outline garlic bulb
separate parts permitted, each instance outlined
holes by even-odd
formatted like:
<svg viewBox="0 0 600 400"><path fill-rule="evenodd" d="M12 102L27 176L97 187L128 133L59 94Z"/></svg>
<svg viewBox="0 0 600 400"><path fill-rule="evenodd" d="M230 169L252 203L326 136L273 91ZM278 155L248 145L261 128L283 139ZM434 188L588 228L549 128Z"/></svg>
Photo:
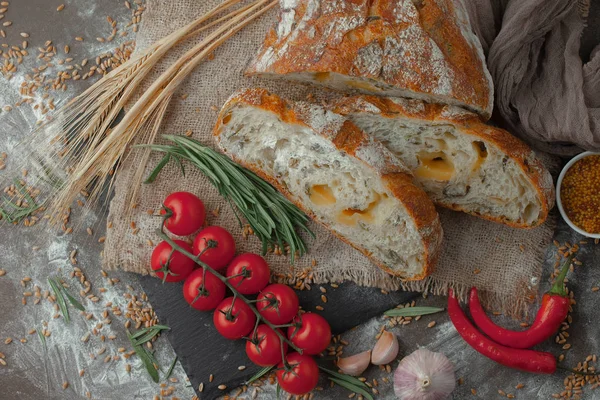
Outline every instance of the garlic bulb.
<svg viewBox="0 0 600 400"><path fill-rule="evenodd" d="M454 389L456 382L455 378L454 367L444 354L433 352L423 348L416 351L402 359L394 374L394 390L397 397L402 400L439 400L446 399Z"/></svg>
<svg viewBox="0 0 600 400"><path fill-rule="evenodd" d="M366 370L370 363L371 355L371 351L370 350L358 354L343 358L340 358L337 362L337 366L344 374L352 376L359 376Z"/></svg>
<svg viewBox="0 0 600 400"><path fill-rule="evenodd" d="M395 334L387 331L383 331L374 348L373 349L371 359L372 364L377 365L383 365L388 364L395 360L398 354L399 348L398 340Z"/></svg>

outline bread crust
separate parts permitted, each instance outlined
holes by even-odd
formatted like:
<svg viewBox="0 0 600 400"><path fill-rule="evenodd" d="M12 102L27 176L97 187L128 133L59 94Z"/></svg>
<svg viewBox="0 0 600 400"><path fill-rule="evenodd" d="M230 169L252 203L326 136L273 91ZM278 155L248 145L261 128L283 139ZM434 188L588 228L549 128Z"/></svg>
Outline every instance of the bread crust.
<svg viewBox="0 0 600 400"><path fill-rule="evenodd" d="M371 138L351 122L345 119L318 126L312 125L310 117L301 103L290 103L264 89L256 88L241 91L231 96L220 111L213 133L219 146L219 137L223 130L224 122L233 108L240 104L253 106L276 114L285 124L296 124L306 126L318 134L332 141L339 150L363 162L376 171L392 193L404 206L415 224L422 242L424 250L423 271L418 275L407 277L403 276L401 271L394 270L358 244L352 242L329 228L329 226L317 220L312 212L277 179L268 175L259 167L221 149L236 162L255 173L268 182L308 215L312 219L318 221L340 239L366 255L377 265L385 271L406 280L421 280L432 273L440 252L443 233L440 220L434 205L424 191L413 184L411 175L407 168L402 164L382 145ZM374 155L382 162L374 165L364 160Z"/></svg>
<svg viewBox="0 0 600 400"><path fill-rule="evenodd" d="M401 0L354 0L350 1L322 0L303 0L291 1L281 0L281 13L278 25L270 30L259 53L246 71L247 75L284 75L297 73L316 74L336 73L355 78L361 78L373 83L408 90L403 96L425 98L430 101L461 105L477 112L485 119L490 118L493 105L493 85L479 41L472 32L466 11L460 1L450 0L411 1ZM349 91L359 91L369 94L380 94L364 88L355 89L348 87Z"/></svg>
<svg viewBox="0 0 600 400"><path fill-rule="evenodd" d="M518 228L532 228L541 224L546 220L549 212L554 205L555 191L552 176L530 148L523 142L505 130L485 124L479 119L477 115L457 107L426 103L418 100L412 100L392 98L381 98L373 96L352 96L338 99L330 104L330 108L335 112L347 116L356 113L364 113L377 114L384 118L395 119L413 119L432 124L450 124L466 134L479 138L485 143L493 145L508 157L516 162L530 182L532 187L536 190L542 206L540 217L533 225L511 221L504 218L490 216L471 212L456 204L439 203L439 205L458 211L469 213L485 219Z"/></svg>

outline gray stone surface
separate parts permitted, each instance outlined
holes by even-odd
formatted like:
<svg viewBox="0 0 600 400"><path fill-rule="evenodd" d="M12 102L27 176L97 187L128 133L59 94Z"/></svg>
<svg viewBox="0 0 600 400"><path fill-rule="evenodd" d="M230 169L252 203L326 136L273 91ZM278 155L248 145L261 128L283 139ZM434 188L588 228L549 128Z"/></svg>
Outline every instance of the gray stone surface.
<svg viewBox="0 0 600 400"><path fill-rule="evenodd" d="M74 216L74 234L68 235L47 228L37 229L0 225L0 268L8 272L0 278L0 352L5 355L6 366L0 365L0 399L82 399L89 390L93 399L150 399L161 391L150 379L138 359L103 362L106 355L118 355L119 346L129 349L122 318L111 314L112 324L106 324L85 343L80 339L101 321L105 304L109 301L125 310L127 302L123 293L142 292L135 275L115 272L108 277L121 280L112 284L100 274L100 239L105 223L105 208L92 213ZM391 330L398 334L402 357L421 346L445 353L457 367L456 375L465 381L453 394L454 399L478 398L485 399L499 398L499 388L522 399L549 399L553 393L562 391L563 372L550 376L536 376L517 372L498 366L470 349L456 333L444 314L436 314ZM93 39L111 33L105 18L108 14L121 24L130 17L121 0L65 0L66 8L59 15L55 10L61 1L35 0L12 0L3 22L10 20L14 25L5 28L7 35L0 43L16 44L23 42L18 32L28 32L31 53L51 38L59 49L68 43L73 47L71 56L78 60L106 51L119 43L98 43ZM600 285L600 246L591 242L582 246L579 257L583 265L570 275L569 286L574 290L577 303L574 308L569 340L573 347L567 351L551 341L538 348L567 356L563 364L573 366L590 354L600 353L598 333L600 323L596 313L600 305L600 292L593 292L592 288ZM92 285L92 292L100 298L100 302L82 301L94 318L88 321L71 308L72 322L66 325L62 318L52 318L56 313L48 300L34 306L32 296L22 305L23 293L37 285L48 291L48 276L63 276L70 285L71 292L75 294L84 286L68 276L73 269L68 256L76 248L78 263ZM13 170L19 155L18 142L32 130L39 113L25 105L10 112L0 112L0 152L8 152L7 167L1 174L21 173ZM349 343L344 352L350 354L370 348L383 319L377 318L343 335ZM10 81L0 78L0 107L15 103L20 82L18 75ZM392 386L381 379L388 375L372 366L365 375L368 379L377 378L380 383L378 398L393 398ZM158 361L165 372L175 355L166 340L162 338L156 344ZM194 393L186 386L184 372L178 364L173 375L179 382L169 384L176 388L175 396L189 400ZM584 239L572 232L561 221L556 235L557 241L574 243ZM555 250L549 245L541 290L547 290ZM315 397L324 399L345 398L348 392L337 388L318 392ZM30 329L40 329L45 321L51 333L44 347L36 334L28 334ZM81 81L56 98L63 102L88 84ZM445 298L432 297L418 301L418 305L444 305ZM274 397L275 389L270 385L257 398ZM582 399L600 398L600 394L586 388ZM26 275L32 278L25 288L19 283ZM102 342L100 335L115 335L116 339ZM516 322L500 318L503 324L516 326ZM73 41L74 36L83 36L86 40L82 43ZM125 370L126 361L133 365L130 375ZM518 383L525 383L525 388L518 391L513 388ZM432 328L425 327L433 319L438 323ZM95 230L91 236L86 233L87 226ZM65 381L70 383L65 391L61 386ZM14 340L9 345L4 342L9 337ZM108 348L104 354L98 355L103 347ZM82 378L78 372L83 369L85 373ZM94 361L89 354L97 354Z"/></svg>

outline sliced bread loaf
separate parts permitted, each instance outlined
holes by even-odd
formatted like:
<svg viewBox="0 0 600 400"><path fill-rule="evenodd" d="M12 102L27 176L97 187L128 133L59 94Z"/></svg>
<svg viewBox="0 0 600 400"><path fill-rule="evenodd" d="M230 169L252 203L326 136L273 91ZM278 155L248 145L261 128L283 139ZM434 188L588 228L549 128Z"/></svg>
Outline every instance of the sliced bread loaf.
<svg viewBox="0 0 600 400"><path fill-rule="evenodd" d="M218 147L231 158L271 183L312 218L329 228L337 236L365 254L386 271L408 280L422 279L431 273L439 253L442 237L442 229L435 207L423 190L414 185L409 171L383 146L372 139L344 117L326 110L321 106L300 102L288 102L262 89L249 89L233 95L222 108L214 132Z"/></svg>
<svg viewBox="0 0 600 400"><path fill-rule="evenodd" d="M280 0L281 13L278 25L269 32L256 58L249 66L246 74L273 77L279 77L326 86L337 90L379 95L415 98L428 101L465 107L476 112L486 119L490 117L493 105L493 85L479 40L473 34L465 8L460 0L356 0L350 1L328 0Z"/></svg>
<svg viewBox="0 0 600 400"><path fill-rule="evenodd" d="M456 107L430 104L421 101L395 98L379 98L372 96L358 96L340 99L332 106L333 110L348 117L365 132L382 143L413 171L416 181L437 204L515 227L529 228L543 223L554 203L554 189L552 177L529 147L508 132L482 123L476 115Z"/></svg>

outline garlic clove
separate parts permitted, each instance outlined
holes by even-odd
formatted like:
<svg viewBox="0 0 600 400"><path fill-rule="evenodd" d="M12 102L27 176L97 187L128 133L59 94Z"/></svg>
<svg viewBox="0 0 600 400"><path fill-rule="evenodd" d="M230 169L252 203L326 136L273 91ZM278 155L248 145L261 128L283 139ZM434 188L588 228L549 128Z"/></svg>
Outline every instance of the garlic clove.
<svg viewBox="0 0 600 400"><path fill-rule="evenodd" d="M397 397L401 400L441 400L448 399L455 387L456 383L454 368L453 364L441 353L436 353L426 349L419 349L401 360L394 374L394 391Z"/></svg>
<svg viewBox="0 0 600 400"><path fill-rule="evenodd" d="M397 338L395 334L387 331L383 331L372 352L371 360L372 364L377 365L383 365L388 364L394 360L397 356L399 351L399 346Z"/></svg>
<svg viewBox="0 0 600 400"><path fill-rule="evenodd" d="M343 358L338 359L337 366L344 374L352 376L359 376L366 370L370 363L371 355L371 351L369 350L358 354Z"/></svg>

